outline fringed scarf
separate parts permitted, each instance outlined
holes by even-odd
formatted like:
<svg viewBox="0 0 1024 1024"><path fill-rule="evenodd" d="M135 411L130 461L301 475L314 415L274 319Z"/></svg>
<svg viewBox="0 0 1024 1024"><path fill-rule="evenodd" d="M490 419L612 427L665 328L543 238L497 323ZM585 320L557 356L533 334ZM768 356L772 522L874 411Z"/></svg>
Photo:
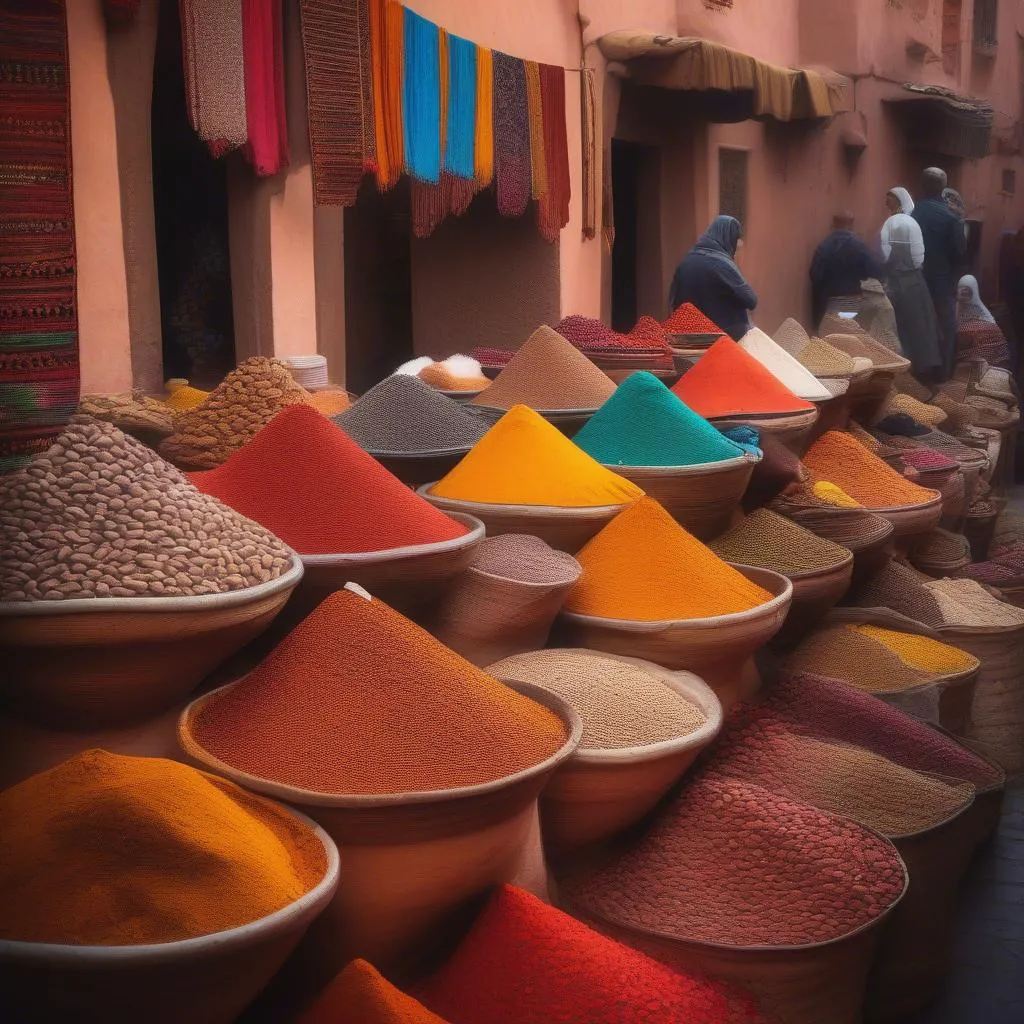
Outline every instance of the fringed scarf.
<svg viewBox="0 0 1024 1024"><path fill-rule="evenodd" d="M282 0L242 0L245 89L248 144L243 151L258 175L265 176L276 174L287 165L289 158L284 86L283 17Z"/></svg>
<svg viewBox="0 0 1024 1024"><path fill-rule="evenodd" d="M440 33L438 26L407 8L404 21L405 33L405 59L403 89L403 113L405 168L410 177L429 183L438 183L441 169L441 114Z"/></svg>
<svg viewBox="0 0 1024 1024"><path fill-rule="evenodd" d="M312 158L315 204L351 206L355 201L363 173L365 137L362 78L369 73L369 54L363 55L360 48L364 37L359 21L369 13L359 0L300 0L301 22L307 96L308 126Z"/></svg>
<svg viewBox="0 0 1024 1024"><path fill-rule="evenodd" d="M404 167L404 147L402 101L404 49L404 7L395 0L370 0L370 10L375 143L374 166L378 188L385 192L397 183Z"/></svg>
<svg viewBox="0 0 1024 1024"><path fill-rule="evenodd" d="M242 0L180 0L184 72L188 111L192 125L197 134L208 146L215 157L245 145L248 140L247 129Z"/></svg>
<svg viewBox="0 0 1024 1024"><path fill-rule="evenodd" d="M528 114L531 155L531 199L539 200L546 196L548 189L546 161L544 145L544 132L542 98L539 65L534 61L524 61L526 81Z"/></svg>
<svg viewBox="0 0 1024 1024"><path fill-rule="evenodd" d="M495 50L493 54L494 70L493 107L494 131L494 157L498 212L504 216L519 217L526 211L531 197L531 171L530 132L525 68L523 61Z"/></svg>
<svg viewBox="0 0 1024 1024"><path fill-rule="evenodd" d="M462 179L444 170L437 185L411 179L411 198L413 229L414 237L423 239L429 236L448 215L461 216L468 209L476 193L475 181Z"/></svg>
<svg viewBox="0 0 1024 1024"><path fill-rule="evenodd" d="M597 134L595 85L593 70L585 67L581 72L581 113L582 173L583 237L590 240L596 237L598 212L597 205Z"/></svg>
<svg viewBox="0 0 1024 1024"><path fill-rule="evenodd" d="M474 175L479 189L490 187L494 174L493 86L493 54L490 49L478 47L476 58L476 118L474 130Z"/></svg>
<svg viewBox="0 0 1024 1024"><path fill-rule="evenodd" d="M458 36L450 35L448 39L448 91L446 143L444 157L444 170L457 177L471 181L475 176L474 157L474 139L476 127L477 78L477 48L475 44Z"/></svg>
<svg viewBox="0 0 1024 1024"><path fill-rule="evenodd" d="M540 83L542 104L545 161L548 192L538 203L538 225L541 235L549 242L557 241L560 232L569 222L571 190L567 135L565 81L565 70L560 67L541 64L540 69Z"/></svg>

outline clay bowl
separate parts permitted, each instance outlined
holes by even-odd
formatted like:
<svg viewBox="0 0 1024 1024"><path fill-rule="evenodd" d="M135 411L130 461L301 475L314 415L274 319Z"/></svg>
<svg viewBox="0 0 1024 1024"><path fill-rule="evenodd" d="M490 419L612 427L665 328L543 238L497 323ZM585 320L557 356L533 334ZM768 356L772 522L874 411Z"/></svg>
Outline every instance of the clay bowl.
<svg viewBox="0 0 1024 1024"><path fill-rule="evenodd" d="M538 414L565 434L571 438L587 423L597 410L596 407L585 409L568 409L554 410L534 409ZM474 412L488 422L493 424L508 412L508 409L478 405L472 407Z"/></svg>
<svg viewBox="0 0 1024 1024"><path fill-rule="evenodd" d="M609 469L640 486L647 495L657 500L676 521L700 539L707 541L719 535L727 529L748 485L755 466L761 459L747 454L729 460L686 467L639 467L608 465Z"/></svg>
<svg viewBox="0 0 1024 1024"><path fill-rule="evenodd" d="M321 986L353 957L363 957L383 970L396 967L406 970L431 954L434 944L443 941L445 926L488 888L516 877L536 822L537 799L556 768L572 755L583 733L580 720L569 704L539 687L517 683L510 687L554 711L565 724L566 740L560 749L545 761L507 777L479 785L435 791L368 795L327 794L279 784L241 772L210 754L193 738L191 724L210 694L196 700L185 710L179 724L179 740L187 757L201 768L226 777L246 788L294 806L318 822L345 852L337 894L304 946L304 971Z"/></svg>
<svg viewBox="0 0 1024 1024"><path fill-rule="evenodd" d="M825 569L789 575L793 588L790 610L783 627L775 639L775 644L780 647L795 646L842 598L850 587L854 570L854 556L850 551L844 559Z"/></svg>
<svg viewBox="0 0 1024 1024"><path fill-rule="evenodd" d="M404 483L415 488L422 484L441 479L460 461L470 449L465 447L462 448L422 453L368 452Z"/></svg>
<svg viewBox="0 0 1024 1024"><path fill-rule="evenodd" d="M980 670L980 664L959 673L951 673L934 678L919 686L896 691L874 691L873 695L911 716L942 728L957 736L967 735L971 722L971 711Z"/></svg>
<svg viewBox="0 0 1024 1024"><path fill-rule="evenodd" d="M120 598L0 603L0 646L5 650L4 686L0 692L0 709L37 725L86 731L127 726L153 718L185 698L209 672L265 630L282 609L304 575L302 562L294 555L292 566L277 580L235 592L193 597Z"/></svg>
<svg viewBox="0 0 1024 1024"><path fill-rule="evenodd" d="M647 662L609 655L617 660L633 663L655 675L702 710L707 719L704 725L693 733L656 743L617 749L578 749L556 772L541 796L540 808L545 850L553 857L563 856L583 847L603 841L639 822L684 774L704 748L714 740L722 725L722 707L715 693L697 676L689 672L672 672Z"/></svg>
<svg viewBox="0 0 1024 1024"><path fill-rule="evenodd" d="M231 1024L264 988L291 953L309 926L328 906L339 884L339 855L335 843L320 827L301 814L297 814L324 848L328 864L323 878L314 888L283 909L245 925L200 937L168 943L131 946L78 946L0 940L0 988L3 992L5 1019L13 1021L102 1021L106 1024L181 1024Z"/></svg>
<svg viewBox="0 0 1024 1024"><path fill-rule="evenodd" d="M437 389L443 395L455 401L462 403L468 402L480 394L483 388L479 388L472 390L457 390L457 391Z"/></svg>
<svg viewBox="0 0 1024 1024"><path fill-rule="evenodd" d="M710 420L722 432L740 426L748 426L763 434L770 435L798 456L802 456L809 445L812 431L820 412L815 408L798 413L777 415L759 415L724 417Z"/></svg>
<svg viewBox="0 0 1024 1024"><path fill-rule="evenodd" d="M774 595L771 600L749 611L707 618L652 622L606 618L561 611L559 623L559 646L584 648L653 662L671 670L688 670L703 678L715 693L727 714L736 702L750 696L760 688L760 680L753 662L753 655L779 631L789 611L794 586L787 577L762 568L735 565L739 571Z"/></svg>
<svg viewBox="0 0 1024 1024"><path fill-rule="evenodd" d="M894 526L893 538L906 543L904 539L925 533L939 525L943 514L941 493L934 492L934 497L918 504L879 508L870 508L867 510L886 519Z"/></svg>
<svg viewBox="0 0 1024 1024"><path fill-rule="evenodd" d="M436 482L417 487L417 493L437 507L451 514L461 513L479 520L485 525L487 536L507 534L527 534L537 536L555 549L575 554L626 506L622 504L579 508L552 506L501 504L465 501L433 495L430 491Z"/></svg>

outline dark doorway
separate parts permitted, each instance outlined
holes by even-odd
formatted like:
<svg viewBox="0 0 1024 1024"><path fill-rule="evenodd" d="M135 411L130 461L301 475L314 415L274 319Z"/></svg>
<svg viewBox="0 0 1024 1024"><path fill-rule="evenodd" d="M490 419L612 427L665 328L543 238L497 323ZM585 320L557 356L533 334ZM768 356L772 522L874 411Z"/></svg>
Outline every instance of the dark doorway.
<svg viewBox="0 0 1024 1024"><path fill-rule="evenodd" d="M152 111L152 147L155 220L165 378L185 377L201 388L216 384L235 364L235 353L229 251L227 189L224 160L215 160L191 127L186 108L179 4L162 2L155 60Z"/></svg>
<svg viewBox="0 0 1024 1024"><path fill-rule="evenodd" d="M364 179L355 205L344 212L346 353L346 378L348 389L360 395L413 356L410 193L407 179L403 178L395 188L385 193L378 192L375 181L369 176Z"/></svg>
<svg viewBox="0 0 1024 1024"><path fill-rule="evenodd" d="M639 191L641 168L644 147L617 139L612 139L612 172L615 236L612 258L612 328L624 332L631 330L638 318L638 249Z"/></svg>

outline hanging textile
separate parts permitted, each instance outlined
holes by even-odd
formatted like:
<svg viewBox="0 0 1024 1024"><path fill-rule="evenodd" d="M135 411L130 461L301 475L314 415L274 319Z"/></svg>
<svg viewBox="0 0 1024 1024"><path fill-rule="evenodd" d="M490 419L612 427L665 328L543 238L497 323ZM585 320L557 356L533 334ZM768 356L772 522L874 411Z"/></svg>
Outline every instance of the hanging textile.
<svg viewBox="0 0 1024 1024"><path fill-rule="evenodd" d="M530 132L525 68L522 60L494 50L493 54L494 74L493 100L494 144L494 168L497 190L497 208L502 216L519 217L526 211L531 197Z"/></svg>
<svg viewBox="0 0 1024 1024"><path fill-rule="evenodd" d="M460 178L444 170L437 185L410 179L413 233L415 238L428 238L444 219L450 215L461 216L469 207L476 193L475 181Z"/></svg>
<svg viewBox="0 0 1024 1024"><path fill-rule="evenodd" d="M371 0L358 0L359 8L358 14L360 37L360 76L363 166L364 173L373 170L376 165L376 148L373 83L371 26Z"/></svg>
<svg viewBox="0 0 1024 1024"><path fill-rule="evenodd" d="M541 235L549 242L557 241L561 229L568 224L571 192L566 116L565 73L564 68L541 64L540 70L545 166L547 193L538 202L538 225Z"/></svg>
<svg viewBox="0 0 1024 1024"><path fill-rule="evenodd" d="M581 134L582 170L583 237L587 239L595 239L597 231L597 131L595 86L593 70L585 67L581 72L581 108L582 130Z"/></svg>
<svg viewBox="0 0 1024 1024"><path fill-rule="evenodd" d="M74 223L71 167L69 67L64 3L59 0L0 0L0 474L20 468L51 444L75 410L79 395L79 374Z"/></svg>
<svg viewBox="0 0 1024 1024"><path fill-rule="evenodd" d="M474 135L474 174L478 188L486 188L491 184L494 174L493 90L493 54L490 49L478 47L476 59L476 117Z"/></svg>
<svg viewBox="0 0 1024 1024"><path fill-rule="evenodd" d="M439 181L441 160L440 43L438 26L407 8L404 21L405 39L403 90L403 125L405 160L405 168L410 177L435 184Z"/></svg>
<svg viewBox="0 0 1024 1024"><path fill-rule="evenodd" d="M368 9L358 0L300 0L301 24L306 81L308 129L311 149L315 204L351 206L355 201L364 170L364 119L362 79L369 74L370 57L360 52L364 36L360 26L361 16L368 17Z"/></svg>
<svg viewBox="0 0 1024 1024"><path fill-rule="evenodd" d="M445 29L439 27L438 31L439 115L439 176L443 167L444 158L446 149L449 96L449 67L448 44L449 36Z"/></svg>
<svg viewBox="0 0 1024 1024"><path fill-rule="evenodd" d="M375 171L378 188L383 191L390 189L397 183L404 165L404 148L402 102L404 47L404 7L395 0L370 0L370 11L375 149L371 168Z"/></svg>
<svg viewBox="0 0 1024 1024"><path fill-rule="evenodd" d="M458 177L469 180L475 177L474 158L474 136L476 128L477 81L477 47L470 41L451 34L448 38L448 86L447 125L444 170Z"/></svg>
<svg viewBox="0 0 1024 1024"><path fill-rule="evenodd" d="M242 0L179 0L187 108L193 128L215 157L245 145L248 140L246 106Z"/></svg>
<svg viewBox="0 0 1024 1024"><path fill-rule="evenodd" d="M284 89L284 57L282 0L242 0L245 89L248 142L243 151L258 175L267 176L277 173L288 164L288 144Z"/></svg>
<svg viewBox="0 0 1024 1024"><path fill-rule="evenodd" d="M546 196L548 189L544 143L543 113L539 65L534 61L525 61L524 65L526 77L527 100L531 154L531 199L539 200Z"/></svg>

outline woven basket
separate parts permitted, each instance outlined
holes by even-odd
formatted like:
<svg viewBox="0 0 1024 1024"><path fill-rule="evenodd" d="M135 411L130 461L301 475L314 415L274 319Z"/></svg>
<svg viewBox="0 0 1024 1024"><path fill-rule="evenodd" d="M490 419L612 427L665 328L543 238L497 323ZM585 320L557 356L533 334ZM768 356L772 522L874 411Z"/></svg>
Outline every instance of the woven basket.
<svg viewBox="0 0 1024 1024"><path fill-rule="evenodd" d="M726 712L738 701L756 692L760 687L760 679L752 656L780 630L789 610L794 585L788 578L761 568L737 565L737 570L774 595L771 600L749 611L708 618L654 622L614 619L562 611L555 631L561 646L585 648L650 661L672 670L689 670L702 677L715 692Z"/></svg>
<svg viewBox="0 0 1024 1024"><path fill-rule="evenodd" d="M802 456L810 445L811 433L819 415L817 407L800 413L780 415L752 415L744 417L724 417L710 421L720 430L724 431L741 426L748 426L764 434L770 435L798 456Z"/></svg>
<svg viewBox="0 0 1024 1024"><path fill-rule="evenodd" d="M179 739L186 757L200 767L302 811L319 824L344 851L340 883L331 907L311 932L303 951L315 963L308 966L323 985L353 957L362 957L386 971L398 965L407 971L435 946L451 916L495 885L515 878L534 824L538 796L558 766L571 756L583 735L580 719L566 702L542 688L517 682L509 686L556 713L565 724L566 740L556 753L537 765L493 782L445 790L380 795L329 795L271 782L234 769L204 749L193 736L193 723L201 707L220 689L191 703L179 723Z"/></svg>
<svg viewBox="0 0 1024 1024"><path fill-rule="evenodd" d="M840 601L850 587L854 569L854 556L851 551L843 560L825 569L796 574L788 574L793 586L793 592L790 611L782 628L774 639L772 645L774 649L786 649L794 646L821 621L824 616Z"/></svg>
<svg viewBox="0 0 1024 1024"><path fill-rule="evenodd" d="M666 335L670 345L675 349L703 351L710 347L724 335L718 334L686 334L667 332Z"/></svg>
<svg viewBox="0 0 1024 1024"><path fill-rule="evenodd" d="M887 508L871 508L871 512L888 520L894 527L893 537L897 539L910 538L919 535L937 527L941 520L943 512L941 493L935 492L934 497L923 502L913 505L896 506Z"/></svg>
<svg viewBox="0 0 1024 1024"><path fill-rule="evenodd" d="M851 418L860 423L870 424L874 422L887 401L895 378L895 372L888 370L881 370L876 368L868 378L859 382L852 383L849 394L851 403Z"/></svg>
<svg viewBox="0 0 1024 1024"><path fill-rule="evenodd" d="M722 533L728 526L746 490L755 467L760 459L751 455L744 455L733 459L686 467L635 467L612 465L606 467L640 486L648 496L658 501L674 519L701 540L710 540Z"/></svg>

